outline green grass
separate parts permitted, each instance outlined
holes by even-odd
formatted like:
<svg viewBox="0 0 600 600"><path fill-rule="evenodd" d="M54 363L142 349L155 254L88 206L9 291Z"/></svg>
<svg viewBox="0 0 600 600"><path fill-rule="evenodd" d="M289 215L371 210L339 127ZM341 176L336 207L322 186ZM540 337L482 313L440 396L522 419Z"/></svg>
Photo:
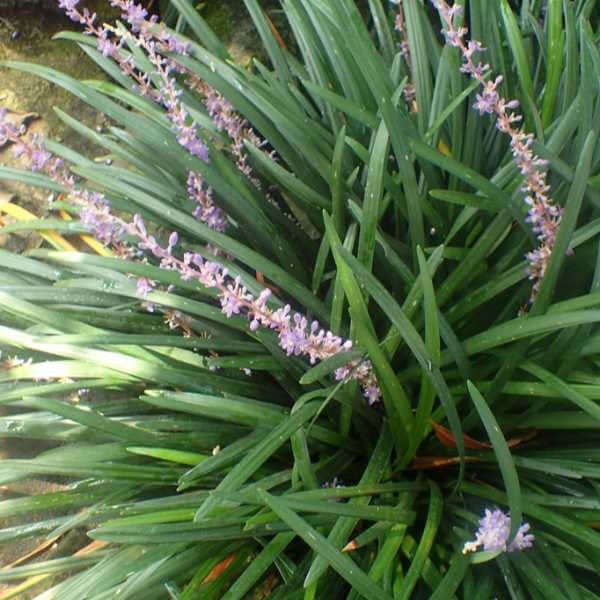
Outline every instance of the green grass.
<svg viewBox="0 0 600 600"><path fill-rule="evenodd" d="M36 574L64 574L39 600L164 599L297 599L591 599L600 597L600 494L600 376L600 306L598 92L600 69L598 6L595 1L466 2L465 23L488 50L483 58L503 77L502 94L520 100L527 130L536 134L535 153L547 159L552 201L564 209L556 244L535 302L530 306L525 254L536 247L508 142L489 116L480 117L472 108L478 89L459 71L460 57L442 42L439 17L428 2L408 0L404 16L411 63L402 60L393 21L395 6L382 1L281 0L277 17L286 19L295 41L282 48L258 0L244 0L268 58L245 69L231 61L226 48L189 0L173 0L192 47L180 64L224 95L277 155L277 161L249 143L246 151L258 186L238 171L226 135L215 128L199 95L188 88L182 98L210 147L209 163L189 155L178 143L162 106L132 92L131 79L97 51L95 38L69 32L58 36L82 47L113 81L78 81L53 69L24 63L2 63L60 86L112 120L106 132L91 131L57 106L56 114L79 134L106 149L115 163L98 163L50 140L46 148L64 159L84 187L102 192L120 216L140 215L162 244L174 229L180 233L176 253L220 251L219 259L256 297L268 282L273 310L286 304L354 343L352 350L317 363L284 354L272 329L251 330L246 316L225 317L215 291L162 268L150 253L145 260L63 250L59 238L22 256L0 250L0 347L3 356L32 360L0 370L0 402L10 406L10 415L0 417L0 434L7 440L40 440L52 448L30 459L0 460L0 485L36 478L69 483L64 491L1 500L0 515L13 523L0 531L0 543L81 529L105 546L87 555L33 562L0 571L0 581L20 582ZM499 508L512 515L511 537L526 520L536 539L524 552L461 554L486 508ZM189 170L200 172L230 220L222 234L193 218L185 182ZM370 359L383 399L369 407L357 384L336 382L332 372L349 361ZM56 204L75 219L20 222L2 232L50 229L79 245L78 205L65 193ZM0 178L60 192L66 191L44 174L0 166ZM150 313L135 289L140 276L156 281ZM416 112L402 94L408 83L416 87ZM178 310L181 326L172 330L164 320ZM141 68L147 62L137 48L132 57ZM432 420L448 432L436 436Z"/></svg>

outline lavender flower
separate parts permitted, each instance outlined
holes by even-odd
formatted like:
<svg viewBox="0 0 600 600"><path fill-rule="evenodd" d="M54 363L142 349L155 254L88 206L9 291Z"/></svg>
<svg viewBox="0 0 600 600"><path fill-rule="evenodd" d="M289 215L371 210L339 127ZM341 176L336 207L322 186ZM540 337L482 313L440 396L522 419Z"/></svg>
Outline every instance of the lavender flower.
<svg viewBox="0 0 600 600"><path fill-rule="evenodd" d="M398 11L395 16L394 29L399 33L401 38L400 47L400 55L403 57L407 64L410 64L410 47L407 34L405 27L405 19L402 4L402 0L389 0L398 7Z"/></svg>
<svg viewBox="0 0 600 600"><path fill-rule="evenodd" d="M111 0L111 5L120 7L124 11L122 15L131 26L133 31L136 32L140 30L144 23L148 13L141 5L137 5L130 1Z"/></svg>
<svg viewBox="0 0 600 600"><path fill-rule="evenodd" d="M453 21L461 13L462 7L455 3L452 7L444 0L431 0L438 11L446 27L443 32L448 44L459 49L463 58L462 71L481 84L483 91L477 95L474 107L482 114L494 114L497 120L496 125L498 129L509 136L513 158L525 180L522 190L526 196L525 201L529 208L527 219L538 239L539 245L537 249L527 254L529 280L533 282L530 301L534 300L546 270L555 242L563 211L551 203L548 197L549 187L546 182L545 168L548 162L535 156L532 150L533 136L514 126L522 120L522 116L513 112L520 104L515 100L508 101L501 97L497 89L502 80L501 75L492 80L485 80L491 69L489 64L473 63L473 55L486 49L476 39L465 43L464 38L469 31L464 27L457 27Z"/></svg>
<svg viewBox="0 0 600 600"><path fill-rule="evenodd" d="M27 153L31 170L35 172L45 170L52 174L56 172L63 164L62 160L53 156L45 149L41 137L33 134L28 142L22 137L25 132L24 126L18 129L7 119L8 111L4 108L0 108L0 146L10 141L15 144L13 151L15 159Z"/></svg>
<svg viewBox="0 0 600 600"><path fill-rule="evenodd" d="M213 88L197 77L193 76L188 80L189 86L204 97L204 104L210 116L218 131L222 131L227 134L231 141L230 149L236 160L236 164L239 170L250 179L255 186L260 189L260 181L252 176L252 170L248 162L248 157L244 149L246 140L258 148L264 146L265 141L260 139L252 129L246 120L239 116L230 102Z"/></svg>
<svg viewBox="0 0 600 600"><path fill-rule="evenodd" d="M43 170L47 163L51 160L52 156L49 152L45 150L41 144L32 152L31 158L31 168L34 172Z"/></svg>
<svg viewBox="0 0 600 600"><path fill-rule="evenodd" d="M105 197L101 194L97 192L90 192L86 190L82 190L76 194L82 207L80 214L80 222L99 240L106 245L110 245L120 238L122 228L119 223L112 218L109 205Z"/></svg>
<svg viewBox="0 0 600 600"><path fill-rule="evenodd" d="M188 176L187 184L188 196L197 204L193 214L195 218L202 222L215 231L223 232L226 228L226 218L224 213L219 207L215 205L212 196L212 189L209 185L205 187L205 182L200 174L191 171Z"/></svg>
<svg viewBox="0 0 600 600"><path fill-rule="evenodd" d="M477 550L480 546L485 551L493 551L512 552L516 550L522 550L531 547L535 538L533 534L529 534L530 525L526 522L521 526L511 543L507 545L511 526L511 518L499 509L492 511L486 508L485 515L479 522L480 526L476 534L475 540L464 544L463 551L463 555Z"/></svg>
<svg viewBox="0 0 600 600"><path fill-rule="evenodd" d="M155 285L154 282L144 277L137 279L136 294L142 298L147 299L148 294L153 290Z"/></svg>
<svg viewBox="0 0 600 600"><path fill-rule="evenodd" d="M58 2L59 8L60 8L68 12L73 11L79 2L81 0L59 0Z"/></svg>
<svg viewBox="0 0 600 600"><path fill-rule="evenodd" d="M321 485L321 488L326 489L330 489L341 488L345 487L341 479L339 479L336 475L334 478L325 482Z"/></svg>
<svg viewBox="0 0 600 600"><path fill-rule="evenodd" d="M136 4L130 0L111 0L111 5L121 9L123 18L130 24L132 30L138 36L108 26L98 27L95 24L96 15L90 15L86 8L81 14L75 7L79 0L59 0L59 6L66 9L66 13L72 20L85 25L85 34L97 36L98 48L103 55L112 57L119 65L124 74L136 80L135 90L154 101L161 101L167 109L167 115L172 123L179 143L193 155L208 162L208 149L202 140L198 137L196 124L191 119L179 100L180 92L171 73L178 70L176 63L160 54L162 50L186 53L188 46L180 42L164 28L155 34L150 31L150 27L156 24L156 17L146 20L148 13L140 4ZM138 71L132 57L123 57L120 52L125 37L129 38L135 45L144 49L150 62L153 66L162 83L158 91L153 89L149 75ZM120 38L119 43L111 41L109 33Z"/></svg>
<svg viewBox="0 0 600 600"><path fill-rule="evenodd" d="M102 29L97 38L98 50L106 57L113 57L118 54L118 51L122 45L123 40L121 39L117 45L109 38L109 33L106 29Z"/></svg>

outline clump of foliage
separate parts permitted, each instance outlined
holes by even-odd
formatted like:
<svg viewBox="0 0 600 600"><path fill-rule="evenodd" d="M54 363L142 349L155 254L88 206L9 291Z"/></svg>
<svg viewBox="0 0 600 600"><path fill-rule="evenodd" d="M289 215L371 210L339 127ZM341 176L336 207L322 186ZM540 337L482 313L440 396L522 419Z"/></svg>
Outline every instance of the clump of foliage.
<svg viewBox="0 0 600 600"><path fill-rule="evenodd" d="M506 0L368 2L368 8L351 0L280 0L297 45L292 53L256 0L244 0L271 63L239 68L188 0L171 0L179 16L172 31L130 0L110 0L122 13L122 23L101 25L74 0L58 3L85 31L61 35L78 43L112 80L80 82L51 69L23 63L3 63L62 85L112 121L107 131L91 130L57 108L62 120L110 154L98 163L54 141L29 137L0 113L0 142L12 143L30 170L0 167L0 176L51 190L53 208L66 219L29 220L3 229L42 229L50 245L19 256L0 250L0 344L6 358L0 378L0 397L15 413L0 419L2 436L49 441L56 446L32 459L0 461L2 484L36 475L70 481L64 491L1 501L0 514L24 520L0 532L1 542L83 528L96 543L84 554L0 571L0 582L65 572L71 575L37 597L45 599L158 598L240 600L257 589L275 600L333 598L599 598L600 591L599 487L600 240L598 146L600 60L596 1L526 0L517 13ZM79 253L63 236L80 234ZM51 510L32 524L27 516Z"/></svg>

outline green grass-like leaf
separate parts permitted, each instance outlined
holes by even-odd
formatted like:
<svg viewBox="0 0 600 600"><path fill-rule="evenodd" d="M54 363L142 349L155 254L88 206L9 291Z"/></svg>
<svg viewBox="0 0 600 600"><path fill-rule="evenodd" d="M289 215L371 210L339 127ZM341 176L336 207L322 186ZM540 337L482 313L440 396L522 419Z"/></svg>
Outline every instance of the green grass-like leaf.
<svg viewBox="0 0 600 600"><path fill-rule="evenodd" d="M0 431L10 455L0 461L0 482L10 495L0 502L1 544L82 532L105 545L88 556L47 557L2 571L6 582L39 575L50 589L37 598L221 599L475 598L594 598L598 592L600 440L600 329L598 119L598 6L595 0L528 2L469 0L453 21L487 49L480 55L504 100L519 99L525 133L533 132L532 152L546 161L547 196L562 212L551 254L533 304L526 255L540 244L522 193L525 167L513 161L511 141L490 116L472 110L480 86L460 72L462 57L440 32L449 26L429 2L386 3L381 0L246 0L234 9L233 50L210 28L218 8L177 0L163 6L165 23L141 27L166 61L184 111L210 152L208 162L190 155L180 143L161 97L162 77L133 31L119 48L119 62L93 36L70 30L54 37L81 50L106 77L86 82L41 65L5 61L1 66L39 77L84 101L108 126L99 131L57 106L57 117L104 157L46 138L45 149L61 160L79 192L100 194L124 221L137 212L161 247L176 230L175 258L197 254L224 267L255 298L270 287L269 311L289 306L290 323L255 328L246 308L228 318L221 308L219 289L160 266L162 255L141 249L130 233L100 256L80 246L82 203L67 181L47 172L0 166L0 179L54 193L54 204L74 219L41 218L13 222L23 195L4 205L0 279ZM523 552L460 553L486 507L511 513L511 537L526 520L536 540ZM202 179L228 223L219 233L193 216L196 200L186 189L190 170ZM349 363L376 378L382 406L369 406L359 380L337 381L335 371ZM22 254L12 253L13 237L42 233L48 240ZM247 68L236 63L237 44L246 30L256 36ZM65 485L61 490L20 494L27 478ZM67 236L80 252L67 252L49 232ZM155 282L146 299L138 295L138 278ZM188 45L185 54L164 49L167 38ZM116 42L129 25L125 14L109 38ZM147 76L149 94L134 87L136 75ZM32 579L7 592L15 598L29 590ZM17 447L31 448L31 457L13 453Z"/></svg>

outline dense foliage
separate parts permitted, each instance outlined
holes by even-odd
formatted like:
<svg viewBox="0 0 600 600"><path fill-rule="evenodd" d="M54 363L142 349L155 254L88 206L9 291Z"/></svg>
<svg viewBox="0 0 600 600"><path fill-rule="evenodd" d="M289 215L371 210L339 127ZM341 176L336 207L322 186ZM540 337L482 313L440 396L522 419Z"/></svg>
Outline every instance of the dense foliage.
<svg viewBox="0 0 600 600"><path fill-rule="evenodd" d="M0 340L4 368L0 374L0 401L11 406L11 415L0 418L2 437L47 441L52 448L32 458L0 461L1 485L34 476L69 484L61 491L0 501L0 515L21 523L0 530L1 542L84 529L95 543L74 556L0 570L0 581L24 580L13 598L44 577L65 573L38 599L295 599L600 598L600 486L600 376L600 189L598 136L600 56L596 0L505 0L429 1L280 0L290 33L282 36L257 0L243 0L263 43L267 61L239 68L189 0L171 0L175 30L160 24L130 0L110 0L122 10L122 23L101 25L74 0L58 1L84 32L60 34L81 46L111 80L82 82L45 67L14 62L2 65L36 74L75 94L111 120L107 130L92 130L56 107L61 119L108 153L98 162L54 141L27 136L0 111L0 142L13 144L25 168L0 167L0 177L48 189L56 218L22 221L1 231L41 230L48 244L21 256L0 249Z"/></svg>

